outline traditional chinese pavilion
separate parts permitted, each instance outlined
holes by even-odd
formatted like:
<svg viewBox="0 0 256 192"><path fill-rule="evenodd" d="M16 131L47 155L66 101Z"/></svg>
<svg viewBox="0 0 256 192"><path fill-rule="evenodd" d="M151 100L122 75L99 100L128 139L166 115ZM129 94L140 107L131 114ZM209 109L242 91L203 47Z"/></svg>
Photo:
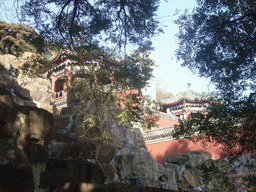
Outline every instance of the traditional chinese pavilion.
<svg viewBox="0 0 256 192"><path fill-rule="evenodd" d="M206 113L206 109L211 103L210 97L195 92L191 90L191 86L189 83L185 92L181 92L175 96L168 99L162 100L162 109L156 114L159 118L158 125L159 123L159 127L153 129L149 132L143 134L148 150L153 158L156 158L161 164L164 156L174 154L182 154L188 152L188 151L201 150L207 151L211 153L213 158L219 158L222 152L219 146L217 148L214 144L210 144L206 147L202 147L202 143L193 143L192 141L186 140L181 144L178 140L174 140L171 136L174 126L179 124L179 119L187 118L193 114L198 112L202 113Z"/></svg>
<svg viewBox="0 0 256 192"><path fill-rule="evenodd" d="M171 114L177 117L186 119L189 116L194 113L198 113L199 112L203 113L205 112L207 107L210 106L210 98L209 96L205 96L201 94L194 92L196 91L191 90L191 84L187 83L187 89L185 92L181 92L175 96L168 99L162 100L161 99L162 105L162 111L168 114Z"/></svg>
<svg viewBox="0 0 256 192"><path fill-rule="evenodd" d="M81 77L84 73L90 73L90 72L86 66L82 66L77 64L77 57L75 54L65 51L61 51L52 61L54 67L49 70L47 74L51 74L50 76L51 84L51 88L54 95L55 101L54 105L59 112L62 108L67 107L67 89L66 89L68 84L71 83L72 79ZM96 65L98 69L100 65L104 65L112 69L117 70L118 70L120 66L116 64L116 62L103 58L101 58L96 60L90 61L86 61L86 63L92 63Z"/></svg>

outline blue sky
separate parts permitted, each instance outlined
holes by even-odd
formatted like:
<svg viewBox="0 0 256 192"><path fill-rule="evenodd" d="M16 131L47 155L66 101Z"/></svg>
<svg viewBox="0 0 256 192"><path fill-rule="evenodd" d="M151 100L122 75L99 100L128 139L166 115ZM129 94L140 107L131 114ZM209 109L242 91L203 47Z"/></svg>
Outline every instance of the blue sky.
<svg viewBox="0 0 256 192"><path fill-rule="evenodd" d="M178 9L180 13L184 13L185 9L192 10L196 5L196 0L168 0L168 2L162 0L158 12L158 16L162 25L166 25L166 27L163 27L164 33L159 36L152 39L155 50L152 54L152 60L153 58L158 66L155 68L154 73L155 79L151 81L151 88L148 88L146 92L144 90L144 94L152 95L150 96L155 99L155 87L156 81L160 82L160 86L168 92L176 94L187 89L187 83L191 83L191 89L199 93L212 91L212 85L210 91L209 84L209 80L204 78L200 78L196 75L191 72L188 68L179 66L181 62L176 60L175 51L178 47L178 40L175 36L179 31L178 26L173 23L178 17L178 15L174 16L175 10Z"/></svg>
<svg viewBox="0 0 256 192"><path fill-rule="evenodd" d="M153 44L156 50L152 52L151 58L155 60L157 67L155 67L154 74L155 78L151 82L151 87L144 91L143 90L144 94L150 95L155 100L155 89L156 81L160 82L160 86L168 92L175 94L181 91L185 91L187 87L187 83L191 83L191 89L199 93L213 91L209 89L209 80L204 78L200 78L196 75L191 72L188 68L179 66L181 62L176 60L175 51L178 47L178 41L175 36L178 32L178 26L173 23L179 16L174 14L178 9L182 14L185 9L192 10L196 5L196 0L161 0L159 9L157 13L161 25L164 31L164 34L160 34L159 36L152 38ZM12 9L12 4L13 0L0 0L0 18L8 22L15 22L15 9ZM8 20L6 20L6 13L1 8L5 6L8 10Z"/></svg>

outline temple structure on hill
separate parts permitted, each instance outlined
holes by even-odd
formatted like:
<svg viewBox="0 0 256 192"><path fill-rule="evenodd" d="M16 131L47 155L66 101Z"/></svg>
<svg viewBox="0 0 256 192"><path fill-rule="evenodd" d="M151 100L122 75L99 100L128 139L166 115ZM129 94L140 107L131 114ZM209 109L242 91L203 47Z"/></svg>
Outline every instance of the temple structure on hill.
<svg viewBox="0 0 256 192"><path fill-rule="evenodd" d="M195 91L191 90L191 85L189 82L187 85L187 89L185 92L181 92L175 96L172 97L167 99L161 100L162 106L162 112L173 115L182 119L182 118L186 119L189 116L191 116L191 114L201 112L199 113L204 113L206 112L206 108L211 105L210 104L211 100L210 101L210 96L206 96L202 94L196 93Z"/></svg>
<svg viewBox="0 0 256 192"><path fill-rule="evenodd" d="M81 78L87 73L91 73L91 72L86 65L86 64L79 64L77 60L78 60L76 55L66 51L62 51L50 62L55 66L51 68L48 72L48 74L50 74L51 85L51 89L53 93L53 96L55 100L54 106L56 107L59 112L62 108L67 107L67 87L74 79ZM90 61L86 61L86 63L91 63L95 64L96 68L96 70L100 69L101 66L104 66L114 70L118 70L121 66L117 64L113 61L109 59L106 59L102 57L102 58L95 60ZM111 83L111 77L108 82Z"/></svg>
<svg viewBox="0 0 256 192"><path fill-rule="evenodd" d="M201 143L194 144L192 141L186 140L184 143L180 144L178 140L174 140L171 136L174 126L179 124L179 120L186 119L190 117L195 113L200 113L207 114L207 107L211 105L211 100L210 96L206 96L202 94L197 93L191 89L191 85L188 83L186 92L181 92L177 94L177 95L167 99L161 100L162 106L160 111L156 114L159 118L158 125L160 126L152 129L149 133L144 132L143 135L149 152L151 153L152 157L157 159L161 163L164 156L174 154L179 154L189 152L187 151L202 150L207 151L212 153L213 158L217 158L221 155L221 150L217 147L212 144L210 144L205 148L202 147Z"/></svg>
<svg viewBox="0 0 256 192"><path fill-rule="evenodd" d="M174 126L179 124L179 120L190 117L192 114L197 112L206 113L206 108L211 104L210 98L191 90L190 84L188 84L187 90L178 94L175 96L161 101L163 105L160 111L156 114L159 118L159 127L152 130L148 133L143 134L148 150L153 158L155 158L161 163L165 155L184 153L195 150L206 150L212 153L214 159L215 158L219 157L220 152L219 148L212 146L208 149L203 149L200 144L194 144L189 141L184 145L180 145L179 141L171 139L171 133L173 130ZM48 72L51 82L51 89L53 93L54 101L54 105L57 109L57 113L60 113L61 109L67 107L68 103L68 98L67 87L74 79L81 78L85 75L92 72L84 65L78 63L75 55L65 51L60 53L52 60L53 66ZM116 64L115 62L101 58L93 61L87 61L85 62L95 64L96 70L102 67L107 67L114 70L119 70L121 66ZM111 77L108 82L111 83ZM138 94L138 89L135 93Z"/></svg>

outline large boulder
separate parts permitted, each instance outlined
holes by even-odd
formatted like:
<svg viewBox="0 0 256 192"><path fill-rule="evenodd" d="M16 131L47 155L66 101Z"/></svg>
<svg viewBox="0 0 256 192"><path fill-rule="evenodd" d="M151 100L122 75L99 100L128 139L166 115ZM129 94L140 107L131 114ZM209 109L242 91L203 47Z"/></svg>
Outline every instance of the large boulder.
<svg viewBox="0 0 256 192"><path fill-rule="evenodd" d="M201 186L203 184L202 182L202 178L200 177L200 173L197 171L193 172L188 170L184 170L182 174L183 175L182 186L184 188L191 188L191 187L193 188Z"/></svg>
<svg viewBox="0 0 256 192"><path fill-rule="evenodd" d="M15 64L17 59L17 57L13 55L9 54L4 54L6 55L0 55L0 65L2 65L6 70L10 70L10 68L17 68L17 65Z"/></svg>
<svg viewBox="0 0 256 192"><path fill-rule="evenodd" d="M207 160L211 159L212 157L211 153L210 153L206 151L202 151L198 150L200 151L190 151L186 153L186 154L190 156L190 163L192 167L196 167L200 165Z"/></svg>
<svg viewBox="0 0 256 192"><path fill-rule="evenodd" d="M19 75L17 79L18 84L22 86L22 88L23 88L29 91L30 97L31 97L33 102L35 103L38 108L42 108L52 113L53 111L53 106L50 104L53 102L52 93L50 86L50 80L39 77L33 78L27 76L21 75Z"/></svg>
<svg viewBox="0 0 256 192"><path fill-rule="evenodd" d="M164 163L175 163L180 165L185 163L186 162L190 159L190 156L187 154L176 154L172 155L169 155L164 157L163 162Z"/></svg>
<svg viewBox="0 0 256 192"><path fill-rule="evenodd" d="M0 153L1 157L9 162L18 162L25 163L28 159L30 163L36 163L45 162L48 158L48 146L50 142L51 138L51 132L53 125L53 118L52 114L45 110L36 108L37 107L21 106L16 104L12 98L11 91L4 87L0 87L0 123L1 129L0 136L1 144Z"/></svg>
<svg viewBox="0 0 256 192"><path fill-rule="evenodd" d="M89 162L85 160L69 159L52 159L47 163L46 170L41 174L42 176L40 182L40 187L43 188L49 188L51 189L58 188L65 185L67 183L73 182L76 183L93 183L102 184L105 182L105 178L106 178L101 168L97 165L93 163Z"/></svg>

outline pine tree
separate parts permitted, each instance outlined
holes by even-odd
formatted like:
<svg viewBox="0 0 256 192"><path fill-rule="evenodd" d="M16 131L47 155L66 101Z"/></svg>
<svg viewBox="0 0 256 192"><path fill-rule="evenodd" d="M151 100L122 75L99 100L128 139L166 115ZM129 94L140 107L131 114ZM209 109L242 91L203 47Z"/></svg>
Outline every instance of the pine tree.
<svg viewBox="0 0 256 192"><path fill-rule="evenodd" d="M54 1L40 0L29 0L22 8L24 22L34 23L34 28L42 34L46 41L52 43L52 45L61 45L59 49L70 51L75 55L76 64L86 68L83 75L83 78L73 82L69 89L75 96L76 100L85 109L89 106L94 106L96 113L92 115L85 111L84 127L85 133L90 134L83 136L95 137L93 130L98 130L101 136L106 135L107 122L111 119L127 126L140 122L144 128L150 128L155 125L154 117L150 108L143 105L151 102L144 102L143 97L132 93L124 96L116 97L119 93L126 93L125 90L140 90L148 85L148 81L152 76L152 72L154 63L149 57L149 50L152 49L150 38L161 31L155 18L155 13L158 7L159 0L134 1L120 0L112 0L108 1L102 0L92 1L70 0L60 0ZM86 61L95 61L102 58L111 65L117 65L119 69L115 70L105 66L97 67L94 64ZM37 62L34 62L35 65L27 65L26 69L33 73L42 72L42 70L32 70L36 68ZM127 56L126 48L129 43L133 48L133 53ZM120 107L112 111L108 109L114 102ZM113 78L114 82L110 86L106 86L109 82L109 78ZM100 43L107 44L104 46L99 46ZM49 8L54 4L55 9ZM125 104L125 108L121 107Z"/></svg>
<svg viewBox="0 0 256 192"><path fill-rule="evenodd" d="M105 41L112 46L115 45L124 52L126 52L126 47L128 43L137 48L143 46L147 45L147 47L151 47L151 37L163 31L159 28L155 13L159 5L159 0L146 0L142 1L132 0L98 0L94 1L72 0L57 0L53 1L43 0L28 0L22 7L21 13L22 13L24 22L30 22L35 29L39 31L46 39L64 44L70 48L86 46L98 44L101 41ZM50 8L54 6L54 9Z"/></svg>
<svg viewBox="0 0 256 192"><path fill-rule="evenodd" d="M31 27L27 25L18 24L14 23L7 23L3 21L0 21L0 53L5 54L12 54L17 56L21 56L25 51L34 52L42 52L43 50L43 45L44 45L42 37Z"/></svg>

